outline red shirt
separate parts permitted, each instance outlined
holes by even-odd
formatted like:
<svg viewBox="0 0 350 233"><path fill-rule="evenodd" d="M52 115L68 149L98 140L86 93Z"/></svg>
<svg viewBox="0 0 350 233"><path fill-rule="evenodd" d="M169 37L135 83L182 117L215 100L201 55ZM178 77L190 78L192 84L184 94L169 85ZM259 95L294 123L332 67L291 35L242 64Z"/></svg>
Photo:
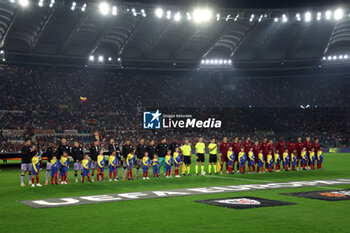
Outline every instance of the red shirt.
<svg viewBox="0 0 350 233"><path fill-rule="evenodd" d="M295 143L293 142L289 142L287 143L288 153L292 153L295 148Z"/></svg>
<svg viewBox="0 0 350 233"><path fill-rule="evenodd" d="M319 149L320 147L320 144L318 143L313 143L313 146L312 146L315 150L316 153Z"/></svg>
<svg viewBox="0 0 350 233"><path fill-rule="evenodd" d="M264 155L265 157L268 153L268 143L262 142L260 146L260 148L261 148Z"/></svg>
<svg viewBox="0 0 350 233"><path fill-rule="evenodd" d="M239 142L233 142L232 144L232 148L236 156L237 156L241 149L239 148L241 147Z"/></svg>
<svg viewBox="0 0 350 233"><path fill-rule="evenodd" d="M221 142L220 147L219 145L220 153L221 151L222 155L227 156L227 152L229 148L229 144L230 146L229 142L224 143L226 142Z"/></svg>
<svg viewBox="0 0 350 233"><path fill-rule="evenodd" d="M305 141L303 145L305 148L306 146L306 151L309 152L310 152L313 145L313 144L310 140L309 142Z"/></svg>
<svg viewBox="0 0 350 233"><path fill-rule="evenodd" d="M268 150L271 150L271 153L274 157L274 145L272 144L268 144Z"/></svg>
<svg viewBox="0 0 350 233"><path fill-rule="evenodd" d="M253 152L255 156L256 157L257 157L259 153L260 147L259 145L254 145L253 148Z"/></svg>
<svg viewBox="0 0 350 233"><path fill-rule="evenodd" d="M303 143L301 142L296 142L295 147L297 151L297 153L300 157L301 154L301 151L303 147Z"/></svg>
<svg viewBox="0 0 350 233"><path fill-rule="evenodd" d="M248 155L249 149L251 146L251 142L246 142L246 141L243 143L244 151L246 154L247 155Z"/></svg>
<svg viewBox="0 0 350 233"><path fill-rule="evenodd" d="M279 154L282 155L284 152L285 146L285 142L283 141L278 141L277 146L276 144L276 148L279 150Z"/></svg>

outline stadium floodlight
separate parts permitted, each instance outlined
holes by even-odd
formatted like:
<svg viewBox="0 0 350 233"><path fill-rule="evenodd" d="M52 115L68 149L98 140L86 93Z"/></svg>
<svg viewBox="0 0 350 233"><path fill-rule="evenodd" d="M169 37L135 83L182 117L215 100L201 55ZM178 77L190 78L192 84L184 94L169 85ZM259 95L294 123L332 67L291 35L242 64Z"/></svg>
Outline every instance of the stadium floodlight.
<svg viewBox="0 0 350 233"><path fill-rule="evenodd" d="M216 14L216 20L219 21L220 19L220 14Z"/></svg>
<svg viewBox="0 0 350 233"><path fill-rule="evenodd" d="M90 55L89 58L90 61L94 61L94 56L92 55Z"/></svg>
<svg viewBox="0 0 350 233"><path fill-rule="evenodd" d="M234 19L234 21L237 21L239 17L239 15L238 13Z"/></svg>
<svg viewBox="0 0 350 233"><path fill-rule="evenodd" d="M282 20L283 22L287 22L288 20L287 16L284 14L282 16Z"/></svg>
<svg viewBox="0 0 350 233"><path fill-rule="evenodd" d="M52 8L55 2L55 0L51 0L49 7ZM84 10L85 11L86 4L83 5L85 5Z"/></svg>
<svg viewBox="0 0 350 233"><path fill-rule="evenodd" d="M206 64L210 64L208 63L210 62L208 58L205 62Z"/></svg>
<svg viewBox="0 0 350 233"><path fill-rule="evenodd" d="M119 56L117 60L119 62L121 62L121 58Z"/></svg>
<svg viewBox="0 0 350 233"><path fill-rule="evenodd" d="M297 21L301 21L301 17L299 13L296 14Z"/></svg>
<svg viewBox="0 0 350 233"><path fill-rule="evenodd" d="M326 57L323 57L324 62L326 59Z"/></svg>
<svg viewBox="0 0 350 233"><path fill-rule="evenodd" d="M14 3L16 1L14 0L8 0L12 3Z"/></svg>
<svg viewBox="0 0 350 233"><path fill-rule="evenodd" d="M104 57L100 55L99 57L98 55L98 60L99 62L103 62L104 58Z"/></svg>
<svg viewBox="0 0 350 233"><path fill-rule="evenodd" d="M112 9L112 15L117 15L118 8L116 7L118 6L113 6Z"/></svg>
<svg viewBox="0 0 350 233"><path fill-rule="evenodd" d="M260 15L259 20L258 18L258 22L262 22L261 21L263 17L263 15Z"/></svg>
<svg viewBox="0 0 350 233"><path fill-rule="evenodd" d="M232 62L232 60L228 60L228 64L231 64Z"/></svg>
<svg viewBox="0 0 350 233"><path fill-rule="evenodd" d="M136 9L134 8L133 7L131 11L133 12L131 13L134 13L136 12Z"/></svg>
<svg viewBox="0 0 350 233"><path fill-rule="evenodd" d="M327 59L329 60L332 60L332 57L330 56L329 55Z"/></svg>
<svg viewBox="0 0 350 233"><path fill-rule="evenodd" d="M278 22L278 18L274 18L274 22Z"/></svg>
<svg viewBox="0 0 350 233"><path fill-rule="evenodd" d="M109 14L110 8L109 4L105 2L101 2L99 5L99 9L101 14L104 15L105 15Z"/></svg>
<svg viewBox="0 0 350 233"><path fill-rule="evenodd" d="M193 14L193 18L196 23L198 23L208 21L211 19L212 13L209 9L198 9L194 10Z"/></svg>
<svg viewBox="0 0 350 233"><path fill-rule="evenodd" d="M210 61L210 64L213 64L214 62L214 60L212 58Z"/></svg>
<svg viewBox="0 0 350 233"><path fill-rule="evenodd" d="M320 21L321 19L321 12L318 12L317 15L317 21Z"/></svg>
<svg viewBox="0 0 350 233"><path fill-rule="evenodd" d="M253 13L250 18L250 22L252 22L254 19L255 15Z"/></svg>
<svg viewBox="0 0 350 233"><path fill-rule="evenodd" d="M336 11L335 9L334 15L334 19L338 21L339 20L343 18L343 13L344 15L343 9L337 9Z"/></svg>
<svg viewBox="0 0 350 233"><path fill-rule="evenodd" d="M167 12L166 18L169 19L171 18L171 11L169 9Z"/></svg>
<svg viewBox="0 0 350 233"><path fill-rule="evenodd" d="M225 21L228 21L230 19L230 15L229 13L226 17ZM234 21L236 21L235 19Z"/></svg>
<svg viewBox="0 0 350 233"><path fill-rule="evenodd" d="M339 55L338 58L340 60L344 59L343 58L343 55Z"/></svg>
<svg viewBox="0 0 350 233"><path fill-rule="evenodd" d="M39 0L38 5L40 7L44 6L43 5L43 0Z"/></svg>
<svg viewBox="0 0 350 233"><path fill-rule="evenodd" d="M337 56L333 56L333 60L337 60Z"/></svg>
<svg viewBox="0 0 350 233"><path fill-rule="evenodd" d="M180 12L177 12L174 16L174 20L176 21L180 21L181 20L181 16Z"/></svg>
<svg viewBox="0 0 350 233"><path fill-rule="evenodd" d="M325 16L326 20L330 20L332 15L332 12L329 10L327 10L325 14Z"/></svg>
<svg viewBox="0 0 350 233"><path fill-rule="evenodd" d="M4 50L0 50L0 54L4 54Z"/></svg>
<svg viewBox="0 0 350 233"><path fill-rule="evenodd" d="M229 63L228 62L226 59L222 62L225 64Z"/></svg>
<svg viewBox="0 0 350 233"><path fill-rule="evenodd" d="M348 55L344 55L344 59L348 59Z"/></svg>
<svg viewBox="0 0 350 233"><path fill-rule="evenodd" d="M158 8L155 10L155 14L158 18L162 18L163 14L163 10L160 8Z"/></svg>
<svg viewBox="0 0 350 233"><path fill-rule="evenodd" d="M188 12L187 11L186 16L188 21L192 19L192 17L190 13Z"/></svg>
<svg viewBox="0 0 350 233"><path fill-rule="evenodd" d="M215 59L214 62L214 64L218 64L219 60L218 62L218 59Z"/></svg>
<svg viewBox="0 0 350 233"><path fill-rule="evenodd" d="M312 16L311 12L306 12L305 15L305 21L307 22L311 21L312 17Z"/></svg>
<svg viewBox="0 0 350 233"><path fill-rule="evenodd" d="M112 62L110 61L112 61L112 57L108 57L108 61Z"/></svg>
<svg viewBox="0 0 350 233"><path fill-rule="evenodd" d="M223 60L221 59L219 59L219 64L223 64Z"/></svg>
<svg viewBox="0 0 350 233"><path fill-rule="evenodd" d="M19 4L23 7L27 7L29 5L29 1L27 0L19 0Z"/></svg>

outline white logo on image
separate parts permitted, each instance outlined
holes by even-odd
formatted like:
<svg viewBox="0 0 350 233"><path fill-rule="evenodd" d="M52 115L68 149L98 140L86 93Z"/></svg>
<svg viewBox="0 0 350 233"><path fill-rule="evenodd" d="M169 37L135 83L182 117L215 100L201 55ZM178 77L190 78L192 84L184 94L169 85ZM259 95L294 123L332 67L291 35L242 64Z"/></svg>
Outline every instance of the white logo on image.
<svg viewBox="0 0 350 233"><path fill-rule="evenodd" d="M233 204L244 205L260 205L260 202L255 200L244 198L237 198L239 199L234 199L218 200L214 202L216 202L224 204L231 204L235 205Z"/></svg>

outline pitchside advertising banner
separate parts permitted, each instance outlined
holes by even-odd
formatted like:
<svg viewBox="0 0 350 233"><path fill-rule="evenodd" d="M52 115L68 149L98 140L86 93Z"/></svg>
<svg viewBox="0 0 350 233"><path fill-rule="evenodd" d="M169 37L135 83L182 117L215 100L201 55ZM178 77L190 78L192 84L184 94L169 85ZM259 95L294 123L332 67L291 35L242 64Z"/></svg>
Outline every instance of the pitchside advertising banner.
<svg viewBox="0 0 350 233"><path fill-rule="evenodd" d="M340 132L346 131L347 127L347 112L346 108L313 108L309 109L293 108L256 108L252 107L240 108L167 108L151 107L142 112L142 128L149 130L175 130L179 129L204 130L227 130L234 131L238 133L242 132L246 133L258 131L266 131L266 125L271 124L268 128L277 127L281 129L285 132L295 132L295 123L302 118L303 126L309 129L318 129L322 128L322 132L332 132L336 129ZM278 122L283 122L283 125L278 125ZM266 124L258 124L260 122L266 122Z"/></svg>
<svg viewBox="0 0 350 233"><path fill-rule="evenodd" d="M158 198L173 197L197 195L210 194L226 193L246 191L262 190L286 188L310 187L317 186L335 185L346 184L350 184L350 179L335 179L333 180L322 180L300 181L295 182L273 183L252 184L246 185L232 185L224 186L204 187L198 188L176 189L169 190L149 191L125 193L119 193L100 195L82 196L59 198L55 198L39 200L34 200L20 201L20 202L33 208L49 208L69 206L78 205L99 203L124 201L148 199Z"/></svg>

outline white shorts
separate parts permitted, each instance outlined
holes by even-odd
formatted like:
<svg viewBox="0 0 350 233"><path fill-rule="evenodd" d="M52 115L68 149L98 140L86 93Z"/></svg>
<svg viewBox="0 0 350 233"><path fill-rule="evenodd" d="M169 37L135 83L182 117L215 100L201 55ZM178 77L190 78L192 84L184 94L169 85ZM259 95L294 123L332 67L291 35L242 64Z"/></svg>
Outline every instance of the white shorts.
<svg viewBox="0 0 350 233"><path fill-rule="evenodd" d="M21 171L25 171L32 172L33 168L32 163L22 163L21 166Z"/></svg>
<svg viewBox="0 0 350 233"><path fill-rule="evenodd" d="M91 169L96 169L97 167L97 162L96 161L92 161L91 164Z"/></svg>
<svg viewBox="0 0 350 233"><path fill-rule="evenodd" d="M46 165L46 170L50 171L51 170L51 166L52 166L50 162L47 162Z"/></svg>
<svg viewBox="0 0 350 233"><path fill-rule="evenodd" d="M83 168L82 163L80 162L75 162L74 165L74 170L76 171L84 169Z"/></svg>

